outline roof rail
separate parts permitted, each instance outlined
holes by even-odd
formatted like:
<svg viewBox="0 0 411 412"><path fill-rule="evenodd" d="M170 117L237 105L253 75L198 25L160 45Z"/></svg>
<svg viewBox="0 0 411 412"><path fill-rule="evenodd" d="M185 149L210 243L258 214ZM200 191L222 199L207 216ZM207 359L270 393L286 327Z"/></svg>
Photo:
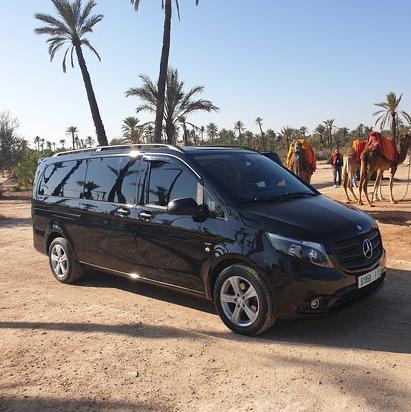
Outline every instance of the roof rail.
<svg viewBox="0 0 411 412"><path fill-rule="evenodd" d="M258 152L258 151L250 147L238 145L200 145L195 147L202 148L227 148L240 149Z"/></svg>
<svg viewBox="0 0 411 412"><path fill-rule="evenodd" d="M114 150L123 149L134 149L155 148L166 148L170 150L174 150L183 153L183 149L177 147L172 145L166 144L158 144L154 143L152 144L148 144L142 143L144 144L127 144L119 145L99 146L91 148L79 149L55 153L53 157L76 153L91 152L98 152Z"/></svg>

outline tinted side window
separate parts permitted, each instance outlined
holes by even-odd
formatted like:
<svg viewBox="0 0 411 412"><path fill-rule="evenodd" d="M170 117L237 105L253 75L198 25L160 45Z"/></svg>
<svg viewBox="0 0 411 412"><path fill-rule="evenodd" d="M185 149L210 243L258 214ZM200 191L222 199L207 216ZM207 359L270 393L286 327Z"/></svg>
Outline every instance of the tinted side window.
<svg viewBox="0 0 411 412"><path fill-rule="evenodd" d="M85 180L83 198L90 200L103 201L126 204L134 204L139 163L140 159L131 159L127 157L105 157L103 158L89 159L86 178Z"/></svg>
<svg viewBox="0 0 411 412"><path fill-rule="evenodd" d="M150 205L167 206L170 200L181 198L190 198L197 199L197 185L198 181L194 175L190 172L185 170L181 167L174 164L161 161L151 161L148 197L148 202Z"/></svg>
<svg viewBox="0 0 411 412"><path fill-rule="evenodd" d="M50 196L57 196L75 198L79 198L82 191L86 169L86 159L63 162L58 162L47 166L41 180L38 193L41 195Z"/></svg>

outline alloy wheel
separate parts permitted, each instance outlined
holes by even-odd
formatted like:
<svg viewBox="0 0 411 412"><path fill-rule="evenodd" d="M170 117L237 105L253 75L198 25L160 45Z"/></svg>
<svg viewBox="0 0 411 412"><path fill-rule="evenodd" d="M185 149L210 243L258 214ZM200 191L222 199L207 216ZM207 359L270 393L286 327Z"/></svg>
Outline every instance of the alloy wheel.
<svg viewBox="0 0 411 412"><path fill-rule="evenodd" d="M257 319L259 311L259 299L256 291L253 285L246 279L240 276L232 276L224 281L220 293L220 301L225 315L234 325L242 327L247 327L253 324Z"/></svg>
<svg viewBox="0 0 411 412"><path fill-rule="evenodd" d="M68 258L66 252L62 246L58 244L53 246L51 252L51 256L50 254L52 268L55 274L59 278L63 278L67 275L68 269Z"/></svg>

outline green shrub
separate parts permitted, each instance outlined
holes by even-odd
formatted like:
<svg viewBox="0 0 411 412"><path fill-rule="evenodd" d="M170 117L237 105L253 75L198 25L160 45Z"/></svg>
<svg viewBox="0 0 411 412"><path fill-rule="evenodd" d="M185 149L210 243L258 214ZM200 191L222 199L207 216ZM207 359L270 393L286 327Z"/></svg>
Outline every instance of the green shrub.
<svg viewBox="0 0 411 412"><path fill-rule="evenodd" d="M12 170L12 175L17 178L20 187L26 189L31 189L33 184L35 173L37 168L38 162L41 158L46 157L44 153L34 151L30 151L21 160Z"/></svg>

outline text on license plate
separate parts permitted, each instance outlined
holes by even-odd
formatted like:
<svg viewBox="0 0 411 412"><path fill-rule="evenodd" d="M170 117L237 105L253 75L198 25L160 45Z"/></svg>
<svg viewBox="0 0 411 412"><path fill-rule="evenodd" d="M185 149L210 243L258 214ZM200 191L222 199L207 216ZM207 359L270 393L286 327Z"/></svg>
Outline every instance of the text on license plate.
<svg viewBox="0 0 411 412"><path fill-rule="evenodd" d="M381 277L382 273L382 269L383 268L379 267L375 269L368 273L358 277L358 288L361 288L368 285L376 280Z"/></svg>

